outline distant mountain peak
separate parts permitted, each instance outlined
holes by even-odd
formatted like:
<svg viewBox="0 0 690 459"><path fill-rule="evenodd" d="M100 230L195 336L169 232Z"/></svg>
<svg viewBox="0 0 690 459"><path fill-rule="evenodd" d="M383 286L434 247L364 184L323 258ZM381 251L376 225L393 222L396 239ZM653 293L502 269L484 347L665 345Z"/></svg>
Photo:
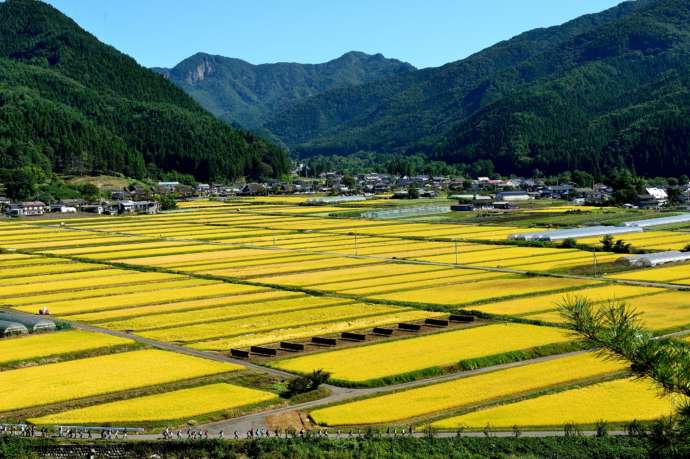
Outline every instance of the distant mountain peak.
<svg viewBox="0 0 690 459"><path fill-rule="evenodd" d="M306 64L283 62L255 65L240 59L208 54L199 52L183 60L171 69L153 68L186 91L210 112L230 123L238 123L249 128L259 127L277 110L282 110L296 102L336 88L349 87L393 76L416 71L412 65L395 59L387 59L380 53L372 55L359 51L350 51L337 58L320 64Z"/></svg>

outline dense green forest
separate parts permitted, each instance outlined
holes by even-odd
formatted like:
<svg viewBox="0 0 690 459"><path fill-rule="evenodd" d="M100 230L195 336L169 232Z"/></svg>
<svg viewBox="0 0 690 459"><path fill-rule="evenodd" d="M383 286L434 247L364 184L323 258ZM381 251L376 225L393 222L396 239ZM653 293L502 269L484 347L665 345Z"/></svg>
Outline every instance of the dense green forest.
<svg viewBox="0 0 690 459"><path fill-rule="evenodd" d="M332 89L360 84L413 71L412 65L393 59L388 59L380 54L370 55L360 52L349 52L338 58L322 64L281 63L253 65L241 59L198 53L182 61L171 69L159 68L153 69L164 75L189 94L206 109L223 120L253 129L258 128L269 119L271 115L282 110L296 102Z"/></svg>
<svg viewBox="0 0 690 459"><path fill-rule="evenodd" d="M643 176L676 175L690 170L690 142L688 78L690 51L690 3L682 0L640 0L623 4L600 13L583 16L560 26L534 30L497 44L463 60L362 85L333 90L300 102L277 114L265 126L301 156L345 154L361 151L419 153L453 163L470 165L479 160L490 161L497 173L530 175L535 170L548 174L577 169L586 170L598 176L613 168L625 167Z"/></svg>
<svg viewBox="0 0 690 459"><path fill-rule="evenodd" d="M6 182L16 176L27 175L38 180L53 173L84 174L121 173L137 178L145 177L150 170L177 171L193 175L201 180L234 178L245 175L257 177L277 176L288 170L288 161L284 151L252 134L232 128L212 117L183 92L161 76L140 66L132 59L99 41L57 10L42 2L31 0L8 0L0 5L0 155L3 159L0 169L0 181Z"/></svg>

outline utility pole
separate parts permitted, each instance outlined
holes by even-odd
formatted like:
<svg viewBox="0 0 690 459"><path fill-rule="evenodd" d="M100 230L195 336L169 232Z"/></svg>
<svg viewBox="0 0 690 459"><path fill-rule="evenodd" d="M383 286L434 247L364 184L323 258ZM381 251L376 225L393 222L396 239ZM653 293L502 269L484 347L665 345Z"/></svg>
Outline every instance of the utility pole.
<svg viewBox="0 0 690 459"><path fill-rule="evenodd" d="M597 277L597 261L596 250L594 250L593 253L593 273L594 277Z"/></svg>

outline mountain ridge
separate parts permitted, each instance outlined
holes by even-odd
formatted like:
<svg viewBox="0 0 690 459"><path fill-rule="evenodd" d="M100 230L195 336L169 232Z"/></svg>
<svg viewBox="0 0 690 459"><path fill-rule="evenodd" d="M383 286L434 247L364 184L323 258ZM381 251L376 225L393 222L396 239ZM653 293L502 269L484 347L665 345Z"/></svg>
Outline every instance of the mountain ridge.
<svg viewBox="0 0 690 459"><path fill-rule="evenodd" d="M266 123L266 127L293 149L308 154L313 150L337 153L345 153L360 150L405 150L430 147L459 119L497 98L501 88L492 86L490 78L498 72L506 70L556 45L609 22L615 21L641 8L654 0L640 0L636 2L625 2L603 12L582 16L558 26L531 30L496 44L465 59L434 68L423 69L413 73L374 82L351 89L334 90L306 100L280 113Z"/></svg>
<svg viewBox="0 0 690 459"><path fill-rule="evenodd" d="M199 52L185 59L172 68L154 68L155 71L165 76L189 94L210 112L228 122L234 122L250 128L260 127L270 115L298 101L334 88L354 86L392 75L416 71L412 65L399 60L386 58L380 53L372 55L357 51L351 51L324 63L306 64L287 62L252 64L241 59Z"/></svg>
<svg viewBox="0 0 690 459"><path fill-rule="evenodd" d="M35 0L9 0L0 4L0 118L0 152L4 158L2 181L15 175L12 171L23 170L34 175L53 172L83 174L90 173L123 173L137 178L162 170L192 174L202 180L217 178L229 179L244 175L267 176L281 174L287 170L287 159L284 152L250 133L236 130L215 119L187 95L165 79L85 31L75 22L50 5Z"/></svg>

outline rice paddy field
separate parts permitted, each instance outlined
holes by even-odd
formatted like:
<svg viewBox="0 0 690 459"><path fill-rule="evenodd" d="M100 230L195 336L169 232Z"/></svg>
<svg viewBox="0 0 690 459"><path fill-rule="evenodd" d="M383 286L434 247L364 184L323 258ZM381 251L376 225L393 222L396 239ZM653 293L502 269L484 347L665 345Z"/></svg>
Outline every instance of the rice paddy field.
<svg viewBox="0 0 690 459"><path fill-rule="evenodd" d="M165 421L187 419L215 412L232 410L245 406L277 399L274 393L223 383L209 385L107 403L67 411L28 420L35 425L57 424L61 425L128 424L140 422Z"/></svg>
<svg viewBox="0 0 690 459"><path fill-rule="evenodd" d="M609 361L604 361L589 353L575 355L458 379L451 381L393 393L312 411L309 416L320 425L335 426L399 423L426 416L433 416L446 411L512 397L518 397L525 394L561 384L575 382L623 371L625 367L621 364Z"/></svg>
<svg viewBox="0 0 690 459"><path fill-rule="evenodd" d="M306 356L280 360L273 364L276 368L299 373L309 373L320 368L330 372L333 379L358 383L407 374L432 368L453 366L462 361L554 344L566 342L570 339L567 332L561 329L519 324L496 324L393 341L330 352L325 352Z"/></svg>
<svg viewBox="0 0 690 459"><path fill-rule="evenodd" d="M25 368L13 369L0 372L0 413L7 411L39 405L44 405L126 390L240 370L241 366L228 363L216 362L164 351L152 350L142 350L87 358Z"/></svg>
<svg viewBox="0 0 690 459"><path fill-rule="evenodd" d="M46 307L60 330L0 339L0 421L55 425L189 426L293 403L280 394L289 379L321 369L330 373L330 383L350 388L336 405L326 391L310 394L315 404L299 415L319 426L351 426L411 424L442 429L498 427L551 428L570 422L587 426L602 418L614 423L653 419L674 409L669 400L658 397L650 383L628 380L629 367L583 350L563 323L558 307L567 298L584 297L599 305L621 300L637 310L644 325L658 334L690 330L690 263L650 269L617 269L587 276L593 265L613 266L620 254L550 246L519 246L506 241L510 234L545 230L538 225L436 222L419 219L366 219L356 213L409 205L379 197L365 201L315 204L305 196L268 196L220 201L198 200L179 202L178 210L150 215L0 220L0 311L33 315ZM634 247L649 251L684 248L690 237L680 231L650 231L623 236ZM550 206L528 212L576 220L575 214L603 215L610 210ZM600 240L592 238L578 242L600 248ZM256 346L275 351L275 355L258 353ZM287 352L285 343L304 348Z"/></svg>
<svg viewBox="0 0 690 459"><path fill-rule="evenodd" d="M437 421L432 424L433 428L454 429L461 427L472 429L484 429L487 425L493 428L508 428L517 425L529 428L562 426L567 423L579 425L593 425L600 421L620 425L634 420L641 421L649 421L669 416L679 407L680 401L671 397L660 396L658 389L649 380L620 379L529 399L476 411L471 413Z"/></svg>

